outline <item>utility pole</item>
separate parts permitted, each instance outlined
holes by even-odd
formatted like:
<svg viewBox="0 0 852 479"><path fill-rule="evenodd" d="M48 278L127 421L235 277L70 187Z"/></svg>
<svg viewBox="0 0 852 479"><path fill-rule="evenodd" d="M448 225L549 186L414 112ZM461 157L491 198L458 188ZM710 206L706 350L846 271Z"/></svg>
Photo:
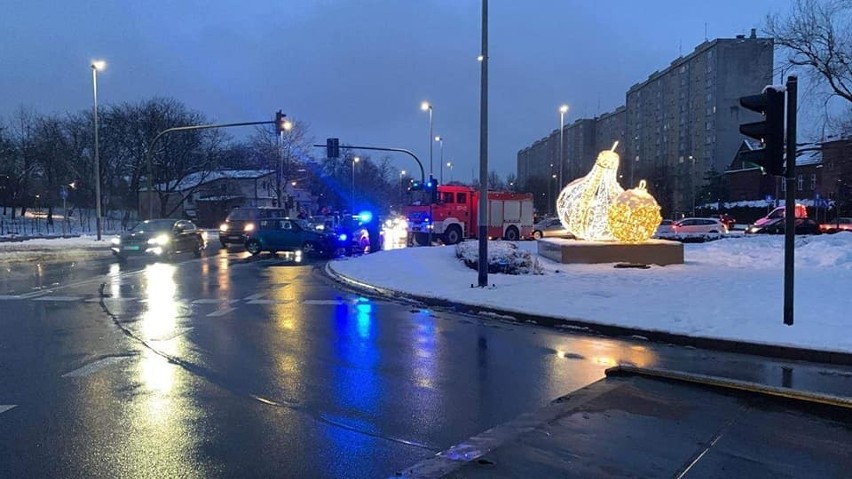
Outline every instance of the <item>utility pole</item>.
<svg viewBox="0 0 852 479"><path fill-rule="evenodd" d="M478 276L478 287L488 287L488 212L487 208L488 196L487 180L488 170L488 63L489 59L488 52L488 0L482 0L482 24L481 75L480 108L480 192L478 217L479 225L478 237L479 241Z"/></svg>

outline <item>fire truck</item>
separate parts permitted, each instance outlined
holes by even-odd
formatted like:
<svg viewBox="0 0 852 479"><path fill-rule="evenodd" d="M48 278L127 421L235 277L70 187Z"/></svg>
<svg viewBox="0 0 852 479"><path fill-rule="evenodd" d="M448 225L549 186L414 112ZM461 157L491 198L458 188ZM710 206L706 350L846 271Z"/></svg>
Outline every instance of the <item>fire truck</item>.
<svg viewBox="0 0 852 479"><path fill-rule="evenodd" d="M422 196L424 201L405 207L404 212L408 225L407 232L418 245L427 245L430 229L434 239L439 239L445 244L455 244L467 238L476 238L478 233L478 205L480 194L478 189L462 185L438 185L435 194ZM533 230L533 195L529 193L521 193L488 191L488 239L500 238L512 241L531 237Z"/></svg>

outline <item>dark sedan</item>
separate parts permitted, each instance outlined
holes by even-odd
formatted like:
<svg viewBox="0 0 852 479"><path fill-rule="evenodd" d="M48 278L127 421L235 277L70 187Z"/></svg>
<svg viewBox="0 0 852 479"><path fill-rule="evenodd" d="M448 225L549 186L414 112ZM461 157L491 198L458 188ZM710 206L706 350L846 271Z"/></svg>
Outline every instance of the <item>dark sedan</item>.
<svg viewBox="0 0 852 479"><path fill-rule="evenodd" d="M203 234L191 221L168 219L154 219L142 221L126 233L112 240L112 253L122 260L130 256L148 256L170 258L179 253L191 253L197 257L200 257L205 246L205 239Z"/></svg>
<svg viewBox="0 0 852 479"><path fill-rule="evenodd" d="M786 219L782 217L773 220L760 226L750 226L745 232L749 234L785 234L785 225ZM794 233L797 235L802 235L821 234L820 228L818 223L812 219L808 218L796 218Z"/></svg>

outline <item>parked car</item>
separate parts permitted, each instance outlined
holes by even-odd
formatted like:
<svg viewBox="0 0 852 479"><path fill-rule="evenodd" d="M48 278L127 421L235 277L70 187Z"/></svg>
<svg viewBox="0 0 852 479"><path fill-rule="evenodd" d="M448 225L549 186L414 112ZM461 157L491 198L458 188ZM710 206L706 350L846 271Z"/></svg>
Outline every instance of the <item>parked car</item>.
<svg viewBox="0 0 852 479"><path fill-rule="evenodd" d="M675 220L662 220L660 224L657 228L654 236L659 237L663 237L670 236L675 234L675 228L674 230Z"/></svg>
<svg viewBox="0 0 852 479"><path fill-rule="evenodd" d="M303 220L286 218L272 218L262 219L257 222L257 227L246 233L245 247L247 251L253 255L258 255L262 252L270 252L274 254L280 251L286 251L293 252L300 251L305 254L333 256L346 238L339 238L337 234L333 232L317 231Z"/></svg>
<svg viewBox="0 0 852 479"><path fill-rule="evenodd" d="M786 220L782 216L760 226L754 225L747 229L745 233L752 234L784 234L786 229ZM815 220L808 218L795 218L795 235L821 234L820 226Z"/></svg>
<svg viewBox="0 0 852 479"><path fill-rule="evenodd" d="M130 256L150 256L170 258L179 253L191 253L197 257L201 256L206 244L205 235L191 221L170 219L153 219L140 222L125 234L112 239L112 252L119 260L123 260Z"/></svg>
<svg viewBox="0 0 852 479"><path fill-rule="evenodd" d="M287 210L282 208L260 207L237 207L230 212L223 223L219 226L219 239L222 247L226 248L230 245L244 245L246 240L246 233L250 232L256 228L259 220L266 218L279 218L288 216Z"/></svg>
<svg viewBox="0 0 852 479"><path fill-rule="evenodd" d="M834 220L820 225L820 229L822 232L831 234L844 231L848 231L852 232L852 218L846 217L841 217Z"/></svg>
<svg viewBox="0 0 852 479"><path fill-rule="evenodd" d="M534 224L532 234L533 238L538 239L545 237L560 237L573 239L574 235L567 231L562 224L559 218L548 218Z"/></svg>
<svg viewBox="0 0 852 479"><path fill-rule="evenodd" d="M766 216L755 221L754 226L761 226L769 223L777 219L784 217L785 207L781 206L774 209ZM796 204L795 209L795 214L796 218L807 218L807 209L805 205L801 204Z"/></svg>
<svg viewBox="0 0 852 479"><path fill-rule="evenodd" d="M686 218L677 222L673 225L674 231L676 235L705 234L723 234L727 233L727 228L723 222L717 218Z"/></svg>

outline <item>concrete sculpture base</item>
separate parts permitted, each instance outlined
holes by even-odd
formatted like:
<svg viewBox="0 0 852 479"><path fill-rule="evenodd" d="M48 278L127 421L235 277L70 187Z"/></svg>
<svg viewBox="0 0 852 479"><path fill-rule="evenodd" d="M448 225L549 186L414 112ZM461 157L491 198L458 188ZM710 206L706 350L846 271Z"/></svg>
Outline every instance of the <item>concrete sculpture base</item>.
<svg viewBox="0 0 852 479"><path fill-rule="evenodd" d="M679 242L660 240L651 240L641 243L626 243L615 241L588 241L551 238L538 240L538 254L551 260L566 264L626 263L653 264L661 266L684 263L683 244Z"/></svg>

